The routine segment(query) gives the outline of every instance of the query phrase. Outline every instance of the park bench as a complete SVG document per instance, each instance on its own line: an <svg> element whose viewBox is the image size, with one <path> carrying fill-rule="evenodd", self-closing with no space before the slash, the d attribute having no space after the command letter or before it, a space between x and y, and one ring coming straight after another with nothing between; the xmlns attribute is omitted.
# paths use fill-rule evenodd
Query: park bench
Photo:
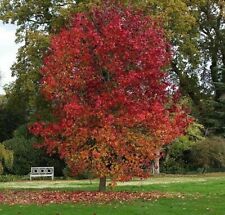
<svg viewBox="0 0 225 215"><path fill-rule="evenodd" d="M54 167L31 167L30 178L31 181L33 177L51 177L53 181L54 177Z"/></svg>

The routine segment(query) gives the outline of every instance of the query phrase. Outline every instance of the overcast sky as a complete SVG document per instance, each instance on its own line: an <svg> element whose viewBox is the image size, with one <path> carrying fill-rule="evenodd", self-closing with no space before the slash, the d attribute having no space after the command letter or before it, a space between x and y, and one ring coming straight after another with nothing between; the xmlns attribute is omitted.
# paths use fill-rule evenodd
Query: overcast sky
<svg viewBox="0 0 225 215"><path fill-rule="evenodd" d="M4 94L3 87L6 84L8 84L14 80L15 79L11 77L11 73L10 69L11 65L15 62L16 58L17 48L18 50L18 45L15 44L15 29L16 29L14 25L3 25L0 21L0 73L1 77L0 84L0 94Z"/></svg>

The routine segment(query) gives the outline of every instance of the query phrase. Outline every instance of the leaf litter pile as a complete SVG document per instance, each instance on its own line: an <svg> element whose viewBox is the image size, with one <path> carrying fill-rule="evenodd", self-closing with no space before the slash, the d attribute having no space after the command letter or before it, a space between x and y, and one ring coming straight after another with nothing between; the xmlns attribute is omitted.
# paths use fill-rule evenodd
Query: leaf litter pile
<svg viewBox="0 0 225 215"><path fill-rule="evenodd" d="M66 191L62 192L58 191L6 191L1 193L0 194L0 204L8 204L12 205L17 204L25 205L26 204L45 204L54 203L58 204L63 203L109 203L115 201L122 203L125 202L138 199L145 200L156 200L160 198L169 198L174 197L174 194L165 193L157 192L91 192L79 191L70 192Z"/></svg>

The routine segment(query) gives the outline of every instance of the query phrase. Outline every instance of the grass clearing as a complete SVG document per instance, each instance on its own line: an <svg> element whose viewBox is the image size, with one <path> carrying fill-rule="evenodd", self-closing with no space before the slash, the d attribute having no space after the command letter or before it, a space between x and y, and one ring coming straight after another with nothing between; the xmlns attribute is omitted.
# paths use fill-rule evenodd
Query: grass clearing
<svg viewBox="0 0 225 215"><path fill-rule="evenodd" d="M210 174L206 175L180 176L161 176L142 181L136 180L124 183L119 183L115 190L118 191L127 191L144 192L159 191L173 193L182 193L185 198L166 198L151 200L152 201L137 200L129 202L121 203L118 201L110 203L91 203L63 204L33 205L0 205L0 214L3 215L115 215L163 215L191 215L225 215L225 174ZM0 183L0 190L14 190L20 189L31 190L36 189L40 190L44 189L63 190L97 190L98 180L93 180L91 185L89 180L77 181L49 181L28 181Z"/></svg>
<svg viewBox="0 0 225 215"><path fill-rule="evenodd" d="M193 183L207 183L210 181L215 182L213 181L225 180L225 173L213 173L215 174L195 175L166 175L154 176L146 180L135 179L131 181L127 182L118 182L117 187L131 187L135 187L135 189L144 186L144 189L150 185L150 188L155 186L158 187L167 187L167 183L169 187L173 184L178 185L176 184ZM62 189L69 190L67 189L76 190L96 190L98 185L98 180L55 180L54 181L48 180L42 180L24 181L4 182L0 183L0 190L4 189L8 189L12 190L17 189Z"/></svg>
<svg viewBox="0 0 225 215"><path fill-rule="evenodd" d="M102 204L57 204L53 204L41 206L33 205L15 205L11 206L5 205L0 205L0 214L3 215L168 215L220 215L224 215L225 213L224 199L218 198L213 199L211 198L202 198L197 200L187 199L160 199L156 201L140 201L140 200L128 203L120 204L122 203Z"/></svg>

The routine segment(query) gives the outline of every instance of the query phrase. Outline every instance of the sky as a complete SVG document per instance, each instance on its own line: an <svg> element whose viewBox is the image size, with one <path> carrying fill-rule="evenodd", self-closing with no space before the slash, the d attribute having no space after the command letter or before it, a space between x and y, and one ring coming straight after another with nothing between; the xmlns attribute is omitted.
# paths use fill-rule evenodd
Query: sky
<svg viewBox="0 0 225 215"><path fill-rule="evenodd" d="M11 73L10 68L12 65L16 60L16 55L19 45L15 43L15 35L16 27L17 26L8 24L6 25L1 22L0 23L0 74L1 78L0 83L0 94L4 94L3 86L12 82L16 78L11 77Z"/></svg>

